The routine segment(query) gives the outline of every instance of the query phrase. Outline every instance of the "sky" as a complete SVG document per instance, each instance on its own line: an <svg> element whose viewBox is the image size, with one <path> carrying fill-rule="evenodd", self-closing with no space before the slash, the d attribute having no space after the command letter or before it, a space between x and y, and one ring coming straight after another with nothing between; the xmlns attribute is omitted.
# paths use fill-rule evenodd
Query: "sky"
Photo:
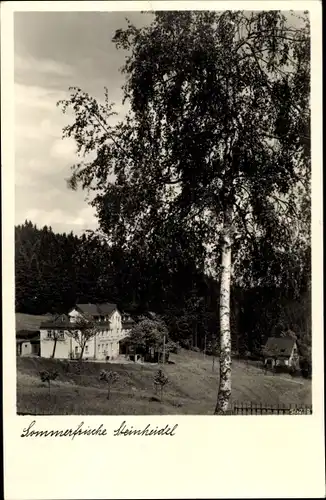
<svg viewBox="0 0 326 500"><path fill-rule="evenodd" d="M117 50L111 40L116 29L126 27L125 16L138 26L148 23L149 16L136 12L121 13L114 12L16 12L14 20L15 80L15 223L20 224L29 219L39 227L50 226L56 231L81 233L86 229L95 229L97 225L94 211L85 200L86 193L81 190L75 192L67 188L66 180L70 174L70 167L76 162L75 144L66 139L62 141L62 129L68 119L56 105L58 100L69 97L69 86L77 86L99 99L103 98L105 85L109 90L110 100L117 102L117 112L121 101L121 87L125 81L119 70L124 62L125 53Z"/></svg>

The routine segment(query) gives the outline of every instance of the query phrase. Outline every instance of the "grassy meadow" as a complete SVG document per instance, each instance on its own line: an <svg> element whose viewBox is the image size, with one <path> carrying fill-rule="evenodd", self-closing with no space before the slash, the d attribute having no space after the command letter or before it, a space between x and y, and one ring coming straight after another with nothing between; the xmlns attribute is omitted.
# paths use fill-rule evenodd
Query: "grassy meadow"
<svg viewBox="0 0 326 500"><path fill-rule="evenodd" d="M171 355L171 363L164 365L164 371L170 380L164 390L162 403L155 391L153 377L159 365L139 364L127 364L88 362L83 362L81 373L78 373L78 363L72 362L34 357L17 357L17 412L22 413L59 415L69 414L80 415L127 415L172 414L211 415L215 407L218 383L218 361L212 372L212 358L196 352L182 350L179 354ZM311 381L301 378L293 378L289 375L266 373L259 367L240 361L233 361L233 379L232 402L248 402L269 405L311 404ZM117 371L120 379L112 386L110 401L106 399L107 385L99 380L99 374L102 369ZM56 369L59 374L58 379L51 383L51 392L49 395L48 386L40 381L39 371Z"/></svg>

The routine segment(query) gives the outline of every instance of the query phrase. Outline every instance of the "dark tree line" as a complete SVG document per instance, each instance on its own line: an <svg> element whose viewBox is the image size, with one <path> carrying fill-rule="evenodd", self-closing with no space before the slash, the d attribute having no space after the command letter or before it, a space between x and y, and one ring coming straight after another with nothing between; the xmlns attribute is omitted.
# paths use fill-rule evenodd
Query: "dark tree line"
<svg viewBox="0 0 326 500"><path fill-rule="evenodd" d="M16 263L16 311L32 314L58 313L65 312L77 302L93 302L112 301L122 310L139 316L151 310L164 319L172 339L189 348L209 349L213 339L219 340L217 305L219 298L219 282L205 273L190 242L190 236L184 238L184 246L179 244L182 239L178 238L178 246L166 246L165 253L159 258L152 254L145 254L142 250L130 252L111 246L99 236L91 233L80 235L55 233L50 227L37 228L31 221L15 227ZM301 341L304 356L310 361L311 336L310 311L310 255L308 251L297 263L297 269L289 257L283 261L284 279L278 285L265 278L263 286L233 286L231 292L231 323L234 334L232 340L233 350L241 355L248 353L258 354L266 338L271 335L280 335L290 329L295 332ZM277 265L277 258L270 256L270 265Z"/></svg>

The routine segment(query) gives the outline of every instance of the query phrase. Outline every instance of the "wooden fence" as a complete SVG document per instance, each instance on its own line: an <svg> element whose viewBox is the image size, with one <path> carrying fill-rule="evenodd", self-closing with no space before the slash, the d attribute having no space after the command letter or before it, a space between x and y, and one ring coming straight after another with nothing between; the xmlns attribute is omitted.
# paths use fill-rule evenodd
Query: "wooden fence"
<svg viewBox="0 0 326 500"><path fill-rule="evenodd" d="M231 407L229 414L234 415L312 415L312 405L298 405L294 404L282 405L271 405L260 403L254 403L234 402Z"/></svg>

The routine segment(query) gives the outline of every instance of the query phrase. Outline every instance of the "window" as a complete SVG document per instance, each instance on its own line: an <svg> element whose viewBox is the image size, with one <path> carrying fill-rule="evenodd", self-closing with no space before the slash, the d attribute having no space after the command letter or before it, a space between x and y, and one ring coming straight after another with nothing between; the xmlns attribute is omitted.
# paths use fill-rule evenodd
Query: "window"
<svg viewBox="0 0 326 500"><path fill-rule="evenodd" d="M106 344L106 350L108 348L108 344Z"/></svg>
<svg viewBox="0 0 326 500"><path fill-rule="evenodd" d="M61 330L57 332L57 339L60 340L64 340L64 331Z"/></svg>
<svg viewBox="0 0 326 500"><path fill-rule="evenodd" d="M47 333L47 337L48 339L52 339L53 337L53 331L52 330L48 330Z"/></svg>
<svg viewBox="0 0 326 500"><path fill-rule="evenodd" d="M88 345L86 345L85 348L85 353L86 353L90 352L88 350Z"/></svg>
<svg viewBox="0 0 326 500"><path fill-rule="evenodd" d="M78 346L75 346L75 353L78 353Z"/></svg>
<svg viewBox="0 0 326 500"><path fill-rule="evenodd" d="M99 352L100 351L101 345L99 343L98 348Z"/></svg>

